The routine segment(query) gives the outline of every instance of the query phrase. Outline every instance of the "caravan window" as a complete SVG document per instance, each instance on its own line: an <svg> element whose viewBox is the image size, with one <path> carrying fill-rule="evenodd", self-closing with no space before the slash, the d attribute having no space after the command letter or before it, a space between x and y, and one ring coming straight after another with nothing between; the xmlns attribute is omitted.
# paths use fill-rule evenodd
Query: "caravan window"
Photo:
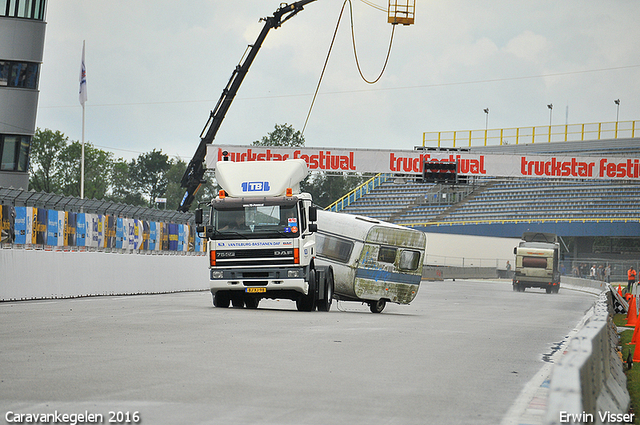
<svg viewBox="0 0 640 425"><path fill-rule="evenodd" d="M317 251L319 256L335 260L340 262L347 263L350 257L354 245L352 241L322 234L316 234Z"/></svg>
<svg viewBox="0 0 640 425"><path fill-rule="evenodd" d="M421 252L409 250L405 250L401 252L399 264L399 269L404 270L415 270L419 267L420 253Z"/></svg>
<svg viewBox="0 0 640 425"><path fill-rule="evenodd" d="M378 257L378 261L382 262L391 263L393 264L395 262L396 254L396 248L386 247L380 247Z"/></svg>

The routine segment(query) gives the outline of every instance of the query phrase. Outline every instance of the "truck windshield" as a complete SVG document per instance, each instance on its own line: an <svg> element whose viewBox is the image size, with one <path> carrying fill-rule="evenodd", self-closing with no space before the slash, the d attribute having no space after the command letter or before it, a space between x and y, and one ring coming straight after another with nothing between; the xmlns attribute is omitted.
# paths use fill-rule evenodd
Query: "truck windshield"
<svg viewBox="0 0 640 425"><path fill-rule="evenodd" d="M224 239L264 237L262 238L295 237L299 236L299 219L296 204L287 206L273 205L254 206L250 205L227 209L212 209L212 224L215 230L216 238Z"/></svg>

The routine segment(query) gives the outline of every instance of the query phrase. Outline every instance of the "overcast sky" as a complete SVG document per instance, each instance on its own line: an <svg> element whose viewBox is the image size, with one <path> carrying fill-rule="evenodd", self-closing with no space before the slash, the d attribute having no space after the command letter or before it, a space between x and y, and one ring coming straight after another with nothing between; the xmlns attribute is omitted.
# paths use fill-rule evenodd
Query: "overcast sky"
<svg viewBox="0 0 640 425"><path fill-rule="evenodd" d="M397 26L390 59L384 76L373 86L363 82L355 66L348 11L344 15L320 91L304 135L307 146L410 149L422 143L422 132L485 129L487 115L482 110L489 108L489 128L548 125L550 116L547 104L553 103L553 124L616 121L615 99L620 99L620 120L640 120L640 0L417 0L414 26ZM154 148L189 161L197 146L201 130L247 46L255 40L263 25L257 19L274 14L280 0L192 0L186 3L167 0L105 1L49 0L46 19L47 23L37 122L37 127L59 130L73 140L81 140L82 109L78 101L79 75L82 45L85 39L88 95L86 106L86 140L127 160ZM213 143L248 144L263 137L277 125L287 123L302 130L344 0L318 0L268 35ZM383 64L392 30L385 13L358 0L352 0L358 54L364 75L371 79L377 77ZM386 9L386 0L369 0Z"/></svg>

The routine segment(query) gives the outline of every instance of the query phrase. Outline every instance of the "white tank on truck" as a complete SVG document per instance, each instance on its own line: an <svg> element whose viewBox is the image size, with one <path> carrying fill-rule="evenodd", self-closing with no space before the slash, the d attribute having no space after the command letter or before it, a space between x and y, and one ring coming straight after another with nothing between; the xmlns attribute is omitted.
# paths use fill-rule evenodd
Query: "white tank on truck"
<svg viewBox="0 0 640 425"><path fill-rule="evenodd" d="M523 241L514 249L515 259L515 272L513 280L513 291L523 292L527 287L536 287L545 289L548 294L554 293L558 293L560 288L560 281L559 262L561 258L560 251L560 246L558 240L557 235L549 233L535 232L525 232L522 237Z"/></svg>

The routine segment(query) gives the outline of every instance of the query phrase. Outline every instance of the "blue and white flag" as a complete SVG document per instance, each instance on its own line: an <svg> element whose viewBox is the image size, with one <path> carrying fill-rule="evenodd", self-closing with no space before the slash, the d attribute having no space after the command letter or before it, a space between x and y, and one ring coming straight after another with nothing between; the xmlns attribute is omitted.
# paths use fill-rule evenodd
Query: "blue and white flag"
<svg viewBox="0 0 640 425"><path fill-rule="evenodd" d="M86 77L85 54L85 44L83 40L82 57L80 75L79 79L80 83L79 92L79 99L80 103L84 108L84 105L87 100L87 90Z"/></svg>

